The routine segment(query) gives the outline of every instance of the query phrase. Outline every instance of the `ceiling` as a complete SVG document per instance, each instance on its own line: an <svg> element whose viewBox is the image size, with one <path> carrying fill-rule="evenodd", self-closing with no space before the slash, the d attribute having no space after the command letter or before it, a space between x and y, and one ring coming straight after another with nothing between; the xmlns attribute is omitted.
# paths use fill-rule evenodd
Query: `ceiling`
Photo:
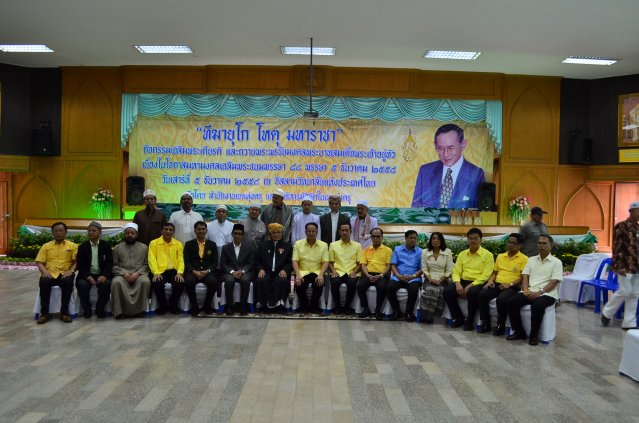
<svg viewBox="0 0 639 423"><path fill-rule="evenodd" d="M633 0L319 0L55 0L4 0L0 9L0 44L48 44L56 53L42 54L0 53L0 63L31 67L148 65L292 65L308 63L308 56L283 56L278 48L282 45L308 45L311 35L316 46L337 46L337 55L332 57L315 57L314 64L350 67L410 68L419 69L558 76L591 79L639 73L639 0ZM191 55L144 55L137 52L133 44L188 44L195 52ZM467 50L483 52L476 61L423 59L425 50ZM569 55L608 57L622 60L612 66L591 66L559 63Z"/></svg>

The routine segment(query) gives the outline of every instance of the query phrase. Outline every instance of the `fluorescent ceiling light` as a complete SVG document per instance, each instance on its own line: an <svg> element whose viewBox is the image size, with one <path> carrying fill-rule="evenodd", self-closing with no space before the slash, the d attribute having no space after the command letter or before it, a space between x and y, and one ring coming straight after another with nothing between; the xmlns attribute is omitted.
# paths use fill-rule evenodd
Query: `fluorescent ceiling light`
<svg viewBox="0 0 639 423"><path fill-rule="evenodd" d="M5 52L28 53L50 53L55 51L44 45L0 45L0 51Z"/></svg>
<svg viewBox="0 0 639 423"><path fill-rule="evenodd" d="M193 53L192 49L189 46L185 45L135 45L135 47L138 51L142 53L155 54L189 54Z"/></svg>
<svg viewBox="0 0 639 423"><path fill-rule="evenodd" d="M563 60L562 63L577 64L600 65L611 65L617 62L619 60L613 59L604 58L590 57L570 56Z"/></svg>
<svg viewBox="0 0 639 423"><path fill-rule="evenodd" d="M292 46L281 46L281 53L289 55L310 55L310 47ZM336 47L313 47L313 55L322 56L332 56L336 54Z"/></svg>
<svg viewBox="0 0 639 423"><path fill-rule="evenodd" d="M426 51L423 57L425 58L444 59L469 60L475 60L482 52L462 51Z"/></svg>

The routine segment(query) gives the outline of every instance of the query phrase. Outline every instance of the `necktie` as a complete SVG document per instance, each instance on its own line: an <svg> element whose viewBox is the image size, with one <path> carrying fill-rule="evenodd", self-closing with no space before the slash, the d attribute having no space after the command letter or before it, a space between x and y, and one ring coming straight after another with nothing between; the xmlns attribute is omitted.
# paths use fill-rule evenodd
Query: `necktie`
<svg viewBox="0 0 639 423"><path fill-rule="evenodd" d="M452 192L453 186L452 173L452 169L448 168L445 176L442 188L442 192L440 202L440 208L447 208Z"/></svg>

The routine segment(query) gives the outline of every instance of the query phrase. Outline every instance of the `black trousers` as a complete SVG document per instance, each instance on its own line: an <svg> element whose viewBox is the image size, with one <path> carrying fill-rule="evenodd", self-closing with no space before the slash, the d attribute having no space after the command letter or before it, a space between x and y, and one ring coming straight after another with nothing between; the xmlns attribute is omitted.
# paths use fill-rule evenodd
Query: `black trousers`
<svg viewBox="0 0 639 423"><path fill-rule="evenodd" d="M288 295L288 289L286 289L289 282L288 277L284 278L280 277L279 274L271 271L265 271L265 274L263 278L257 277L255 281L255 294L254 298L255 302L260 302L263 308L269 307L274 307L277 302Z"/></svg>
<svg viewBox="0 0 639 423"><path fill-rule="evenodd" d="M401 311L398 299L397 298L397 291L401 288L406 288L408 292L408 295L406 307L406 313L413 314L419 291L422 285L422 282L415 282L409 283L405 281L397 281L390 279L386 285L386 295L394 313L398 313Z"/></svg>
<svg viewBox="0 0 639 423"><path fill-rule="evenodd" d="M444 298L454 320L463 319L463 314L457 301L458 296L456 289L456 284L453 284L444 288ZM472 324L474 321L475 314L477 310L478 296L483 287L484 286L472 286L467 293L468 307L468 314L467 319ZM473 282L472 281L462 280L460 282L463 288L464 288Z"/></svg>
<svg viewBox="0 0 639 423"><path fill-rule="evenodd" d="M208 311L212 311L212 304L213 298L217 290L217 280L211 272L201 279L197 279L193 273L186 273L185 278L184 287L188 296L191 308L190 312L193 314L197 314L200 310ZM199 282L206 286L206 293L204 302L202 307L199 307L196 294L196 286Z"/></svg>
<svg viewBox="0 0 639 423"><path fill-rule="evenodd" d="M240 279L236 279L233 275L226 273L224 275L225 294L226 300L226 307L231 307L234 305L233 294L235 286L235 283L239 283L241 291L240 296L240 304L242 308L246 308L248 303L248 297L250 289L250 284L253 278L252 272L248 272L243 274Z"/></svg>
<svg viewBox="0 0 639 423"><path fill-rule="evenodd" d="M69 315L69 304L71 296L73 292L73 283L75 275L63 278L61 273L57 278L49 278L39 277L39 291L41 303L41 308L40 313L45 316L49 314L49 307L51 291L51 286L59 286L61 289L61 306L60 313L63 315Z"/></svg>
<svg viewBox="0 0 639 423"><path fill-rule="evenodd" d="M498 284L495 284L495 286L491 288L487 288L480 292L478 297L478 301L480 316L482 323L491 323L490 318L489 303L493 298L497 298L496 302L497 308L497 324L504 326L508 315L507 313L506 302L520 291L519 287L511 287L504 289L499 289Z"/></svg>
<svg viewBox="0 0 639 423"><path fill-rule="evenodd" d="M388 282L388 277L383 277L379 279L374 283L371 283L367 277L363 276L359 280L357 287L358 296L359 296L361 305L364 309L368 309L369 305L368 306L367 290L372 286L376 286L376 303L375 312L381 312L382 305L386 296L386 286ZM368 273L372 276L380 275L378 273Z"/></svg>
<svg viewBox="0 0 639 423"><path fill-rule="evenodd" d="M556 300L548 295L543 295L532 301L528 300L524 294L521 293L510 298L507 302L507 308L511 326L513 330L520 333L524 332L521 321L520 308L529 304L531 305L531 328L529 336L532 338L534 337L538 337L539 332L546 308L552 306Z"/></svg>
<svg viewBox="0 0 639 423"><path fill-rule="evenodd" d="M309 285L313 286L312 287L311 305L310 310L314 311L315 310L319 309L318 303L323 291L323 286L320 288L317 284L316 279L318 275L314 273L310 273L302 278L302 282L299 286L295 285L295 290L298 297L301 311L309 311L309 303L307 295L307 290Z"/></svg>
<svg viewBox="0 0 639 423"><path fill-rule="evenodd" d="M168 308L173 313L177 313L180 311L178 307L179 300L184 290L184 283L176 282L175 277L178 272L174 269L164 271L162 274L163 279L159 281L152 281L152 290L155 294L159 305L158 310L166 312ZM167 304L167 301L165 291L165 283L170 283L172 287L172 292Z"/></svg>
<svg viewBox="0 0 639 423"><path fill-rule="evenodd" d="M78 294L78 296L85 314L90 314L92 310L92 307L90 303L90 290L92 286L86 279L76 278L76 287ZM97 315L103 314L106 305L110 298L111 288L111 280L107 279L106 281L100 284L96 283L96 287L98 292L98 297L95 309ZM98 275L94 275L90 275L97 281Z"/></svg>
<svg viewBox="0 0 639 423"><path fill-rule="evenodd" d="M344 308L350 307L355 295L356 291L357 282L357 278L350 278L348 273L344 275L339 277L330 277L330 287L334 305L337 310L342 308L341 302L340 291L340 287L342 284L346 284L347 289Z"/></svg>

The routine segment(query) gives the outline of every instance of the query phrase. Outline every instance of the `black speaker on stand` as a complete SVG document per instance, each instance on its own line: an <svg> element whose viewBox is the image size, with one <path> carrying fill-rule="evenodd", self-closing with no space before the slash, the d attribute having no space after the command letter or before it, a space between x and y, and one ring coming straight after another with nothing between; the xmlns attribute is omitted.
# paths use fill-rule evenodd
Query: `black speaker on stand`
<svg viewBox="0 0 639 423"><path fill-rule="evenodd" d="M481 183L478 189L478 206L479 210L484 211L496 211L496 204L495 200L496 192L496 187L494 183Z"/></svg>
<svg viewBox="0 0 639 423"><path fill-rule="evenodd" d="M126 178L126 201L128 205L140 205L144 204L144 199L143 195L145 188L145 180L143 177L135 176L130 176Z"/></svg>

